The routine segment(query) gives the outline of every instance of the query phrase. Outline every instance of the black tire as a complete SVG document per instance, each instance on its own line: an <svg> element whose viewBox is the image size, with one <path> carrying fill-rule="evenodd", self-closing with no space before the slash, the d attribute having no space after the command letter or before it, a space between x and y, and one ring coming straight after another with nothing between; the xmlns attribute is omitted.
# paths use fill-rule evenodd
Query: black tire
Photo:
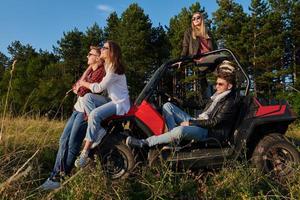
<svg viewBox="0 0 300 200"><path fill-rule="evenodd" d="M281 135L279 134L271 134L266 136L259 142L254 151L251 159L253 164L260 170L264 173L269 174L274 178L280 181L283 181L293 176L295 170L293 166L294 164L299 163L300 159L299 157L299 153L296 148Z"/></svg>
<svg viewBox="0 0 300 200"><path fill-rule="evenodd" d="M112 136L114 137L106 138L106 139L103 144L102 144L97 148L95 152L100 159L101 164L103 170L106 175L112 179L119 179L128 177L128 176L135 165L135 162L133 154L129 148L125 145L121 138L116 137Z"/></svg>

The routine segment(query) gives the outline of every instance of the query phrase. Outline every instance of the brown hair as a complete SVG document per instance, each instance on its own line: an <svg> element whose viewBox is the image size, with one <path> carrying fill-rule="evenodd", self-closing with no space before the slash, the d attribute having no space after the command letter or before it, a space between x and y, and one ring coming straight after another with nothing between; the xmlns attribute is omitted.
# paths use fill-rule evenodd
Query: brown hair
<svg viewBox="0 0 300 200"><path fill-rule="evenodd" d="M125 68L122 62L122 58L121 49L119 45L115 42L110 40L106 42L108 44L109 48L109 59L112 65L113 72L120 75L125 73Z"/></svg>
<svg viewBox="0 0 300 200"><path fill-rule="evenodd" d="M196 15L194 14L199 14L201 17L201 22L200 26L195 26L193 23L193 19L191 22L192 31L192 35L193 39L196 39L197 35L199 37L204 37L202 38L208 39L210 38L208 34L207 28L204 21L204 18L201 12L194 12L192 16Z"/></svg>
<svg viewBox="0 0 300 200"><path fill-rule="evenodd" d="M217 74L217 78L220 78L225 80L229 83L233 85L234 88L236 84L236 78L235 73L232 73L221 71Z"/></svg>
<svg viewBox="0 0 300 200"><path fill-rule="evenodd" d="M94 50L98 53L97 54L101 55L101 48L97 46L90 46L90 50Z"/></svg>
<svg viewBox="0 0 300 200"><path fill-rule="evenodd" d="M90 46L90 50L95 50L99 57L101 54L101 48L97 46ZM99 66L105 65L104 64L104 60L101 58L100 57Z"/></svg>

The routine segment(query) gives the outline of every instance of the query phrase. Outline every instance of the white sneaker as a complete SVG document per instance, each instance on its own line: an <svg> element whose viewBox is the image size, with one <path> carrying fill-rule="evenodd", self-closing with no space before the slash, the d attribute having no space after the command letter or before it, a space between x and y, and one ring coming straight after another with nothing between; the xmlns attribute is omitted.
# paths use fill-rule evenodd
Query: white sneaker
<svg viewBox="0 0 300 200"><path fill-rule="evenodd" d="M92 145L91 148L92 149L99 145L101 143L102 139L106 134L106 130L105 129L101 129L98 133L95 140Z"/></svg>
<svg viewBox="0 0 300 200"><path fill-rule="evenodd" d="M75 163L74 162L76 168L84 168L89 163L90 159L88 156L88 153L83 151L80 155L76 160Z"/></svg>
<svg viewBox="0 0 300 200"><path fill-rule="evenodd" d="M40 186L41 189L46 190L52 190L56 189L60 187L60 182L58 182L54 181L49 178Z"/></svg>

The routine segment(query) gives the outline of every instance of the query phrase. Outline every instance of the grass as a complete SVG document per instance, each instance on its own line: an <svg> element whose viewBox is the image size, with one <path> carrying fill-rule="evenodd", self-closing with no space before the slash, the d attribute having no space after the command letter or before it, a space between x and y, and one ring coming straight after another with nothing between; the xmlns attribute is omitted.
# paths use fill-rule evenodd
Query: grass
<svg viewBox="0 0 300 200"><path fill-rule="evenodd" d="M173 171L165 162L151 168L143 166L139 167L132 176L127 179L114 182L108 179L103 174L98 160L94 168L89 168L79 171L74 170L74 175L63 186L60 190L49 192L44 192L36 189L48 176L53 166L58 146L58 141L64 126L65 122L57 121L51 121L41 118L36 119L30 118L12 118L6 117L4 123L3 139L0 148L0 199L118 199L122 200L145 199L178 199L182 200L205 199L300 199L300 166L296 166L295 170L297 174L284 186L273 181L266 176L261 174L246 161L231 161L224 164L223 168L217 171L194 172L190 171ZM295 124L290 127L288 134L291 137L299 139L300 124Z"/></svg>

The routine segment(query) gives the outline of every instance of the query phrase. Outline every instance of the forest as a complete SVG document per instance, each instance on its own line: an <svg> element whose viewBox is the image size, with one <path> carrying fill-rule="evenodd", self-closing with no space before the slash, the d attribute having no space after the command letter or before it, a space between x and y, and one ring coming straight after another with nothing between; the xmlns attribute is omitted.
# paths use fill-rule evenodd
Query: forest
<svg viewBox="0 0 300 200"><path fill-rule="evenodd" d="M102 28L96 22L84 31L79 31L76 27L72 30L66 30L60 40L53 44L53 51L36 50L29 44L23 44L17 40L12 42L7 48L9 56L0 52L0 110L7 109L12 116L53 116L58 113L58 116L64 117L70 114L76 96L71 94L66 98L66 93L86 68L86 57L90 45L102 45L105 40L114 40L121 45L125 65L131 99L135 99L155 69L168 59L179 57L182 47L183 33L190 24L191 15L195 11L201 11L204 15L213 39L214 48L229 48L237 55L242 65L249 75L251 80L251 91L254 96L285 98L292 104L296 112L300 113L300 72L299 68L300 40L300 0L252 0L248 13L244 11L241 5L231 0L217 0L218 6L209 19L206 11L199 2L193 4L188 8L182 8L181 12L171 18L168 26L153 26L150 18L138 4L132 3L119 17L115 11L108 16L106 26ZM14 69L12 66L13 60L17 60Z"/></svg>

